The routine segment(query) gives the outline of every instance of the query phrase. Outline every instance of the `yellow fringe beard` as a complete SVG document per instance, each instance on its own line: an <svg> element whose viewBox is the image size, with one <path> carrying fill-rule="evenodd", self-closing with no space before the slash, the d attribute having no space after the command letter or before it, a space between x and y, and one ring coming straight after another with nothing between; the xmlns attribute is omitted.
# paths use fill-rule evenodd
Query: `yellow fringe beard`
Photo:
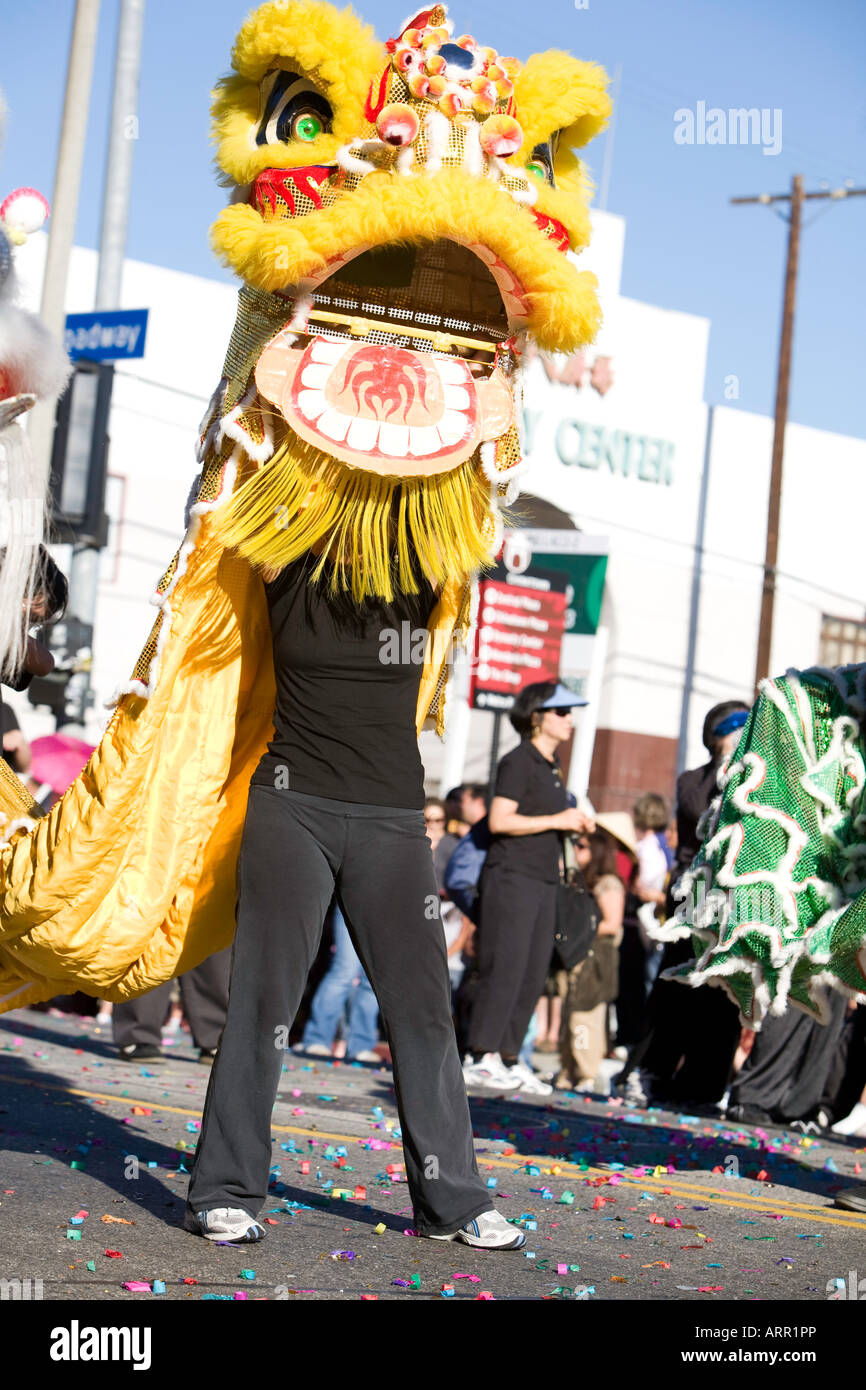
<svg viewBox="0 0 866 1390"><path fill-rule="evenodd" d="M279 445L272 458L237 489L214 519L213 533L226 547L235 549L257 568L279 570L311 551L319 557L309 576L316 581L330 562L330 590L346 590L359 603L370 596L392 601L396 592L418 593L418 565L434 585L466 580L480 569L490 566L494 527L489 484L476 455L449 472L422 478L402 479L349 467L291 436Z"/></svg>

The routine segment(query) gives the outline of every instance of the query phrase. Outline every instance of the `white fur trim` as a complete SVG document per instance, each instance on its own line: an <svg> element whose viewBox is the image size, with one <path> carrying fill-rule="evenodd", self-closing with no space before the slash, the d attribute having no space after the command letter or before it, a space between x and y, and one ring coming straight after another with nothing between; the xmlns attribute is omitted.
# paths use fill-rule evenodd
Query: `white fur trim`
<svg viewBox="0 0 866 1390"><path fill-rule="evenodd" d="M451 127L447 117L441 112L434 109L428 113L424 124L427 140L427 155L425 169L426 173L432 174L437 172L441 169L444 157L447 152Z"/></svg>
<svg viewBox="0 0 866 1390"><path fill-rule="evenodd" d="M354 141L337 149L335 156L336 161L345 172L364 175L376 171L377 166L370 161L351 154L351 145L359 142Z"/></svg>
<svg viewBox="0 0 866 1390"><path fill-rule="evenodd" d="M484 157L480 142L480 129L477 121L473 120L464 126L464 137L465 167L470 174L482 176L484 172Z"/></svg>
<svg viewBox="0 0 866 1390"><path fill-rule="evenodd" d="M509 189L507 190L514 201L520 204L530 206L534 205L537 201L538 191L533 182L529 182L526 189Z"/></svg>
<svg viewBox="0 0 866 1390"><path fill-rule="evenodd" d="M259 400L254 384L232 410L222 417L216 435L216 441L219 446L226 436L241 445L249 459L261 465L269 460L274 451L273 435L267 413L260 408L264 437L260 444L255 444L239 422L243 412Z"/></svg>
<svg viewBox="0 0 866 1390"><path fill-rule="evenodd" d="M0 306L0 364L8 369L13 379L15 394L33 394L42 400L59 396L71 372L71 364L54 337L38 317L10 303L5 289Z"/></svg>

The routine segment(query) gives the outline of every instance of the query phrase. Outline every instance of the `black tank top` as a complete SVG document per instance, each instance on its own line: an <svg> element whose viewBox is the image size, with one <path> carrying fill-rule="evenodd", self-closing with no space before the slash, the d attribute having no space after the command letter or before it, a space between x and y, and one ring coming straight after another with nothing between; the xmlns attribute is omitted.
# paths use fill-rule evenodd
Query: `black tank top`
<svg viewBox="0 0 866 1390"><path fill-rule="evenodd" d="M369 599L359 606L343 595L333 598L329 593L327 572L319 582L310 581L308 556L286 568L265 588L272 632L276 684L275 735L252 778L252 783L366 804L421 809L424 803L423 768L418 748L415 722L427 623L436 599L432 586L420 576L418 595L398 595L393 603Z"/></svg>

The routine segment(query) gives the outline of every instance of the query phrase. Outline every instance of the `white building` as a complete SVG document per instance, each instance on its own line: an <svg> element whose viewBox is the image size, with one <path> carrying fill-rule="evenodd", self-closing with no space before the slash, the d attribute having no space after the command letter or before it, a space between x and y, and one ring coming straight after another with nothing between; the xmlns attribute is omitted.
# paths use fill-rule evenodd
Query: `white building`
<svg viewBox="0 0 866 1390"><path fill-rule="evenodd" d="M623 218L596 212L594 246L579 262L598 274L606 322L597 344L580 358L533 360L525 382L527 491L561 509L585 532L610 538L603 622L608 634L589 792L598 809L628 808L639 790L672 792L682 728L685 763L705 761L699 735L706 708L722 698L751 698L756 653L773 422L730 406L709 411L703 400L709 321L625 298L618 291L626 237ZM108 717L103 703L131 670L154 617L148 596L182 537L184 501L197 470L193 453L200 416L220 373L235 314L236 291L222 283L128 260L125 266L122 305L151 310L145 358L117 365L112 409L107 507L113 526L101 563L92 677L96 698L92 735ZM866 613L866 566L840 526L840 517L866 509L866 442L793 425L787 435L772 669L779 672L825 659L851 659L828 646L831 616L861 623ZM492 715L474 710L458 737L465 759L427 733L421 740L431 789L445 779L486 780ZM70 312L92 309L97 253L79 249L73 255L67 307ZM35 236L17 256L27 301L36 308L46 240ZM13 696L22 723L33 736L53 728L51 717ZM451 701L455 729L461 724L458 701ZM699 603L694 604L696 565L700 575ZM689 673L690 626L694 626L692 669ZM700 516L705 516L702 548L698 546ZM501 752L515 740L509 728Z"/></svg>

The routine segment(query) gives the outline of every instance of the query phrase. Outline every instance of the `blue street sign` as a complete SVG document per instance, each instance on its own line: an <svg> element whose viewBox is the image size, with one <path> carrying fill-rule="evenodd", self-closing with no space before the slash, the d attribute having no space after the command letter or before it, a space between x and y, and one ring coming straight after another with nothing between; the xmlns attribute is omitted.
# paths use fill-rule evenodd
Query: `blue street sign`
<svg viewBox="0 0 866 1390"><path fill-rule="evenodd" d="M96 361L141 358L144 354L148 315L148 309L122 309L120 310L67 314L65 324L65 349L72 360L85 359Z"/></svg>

